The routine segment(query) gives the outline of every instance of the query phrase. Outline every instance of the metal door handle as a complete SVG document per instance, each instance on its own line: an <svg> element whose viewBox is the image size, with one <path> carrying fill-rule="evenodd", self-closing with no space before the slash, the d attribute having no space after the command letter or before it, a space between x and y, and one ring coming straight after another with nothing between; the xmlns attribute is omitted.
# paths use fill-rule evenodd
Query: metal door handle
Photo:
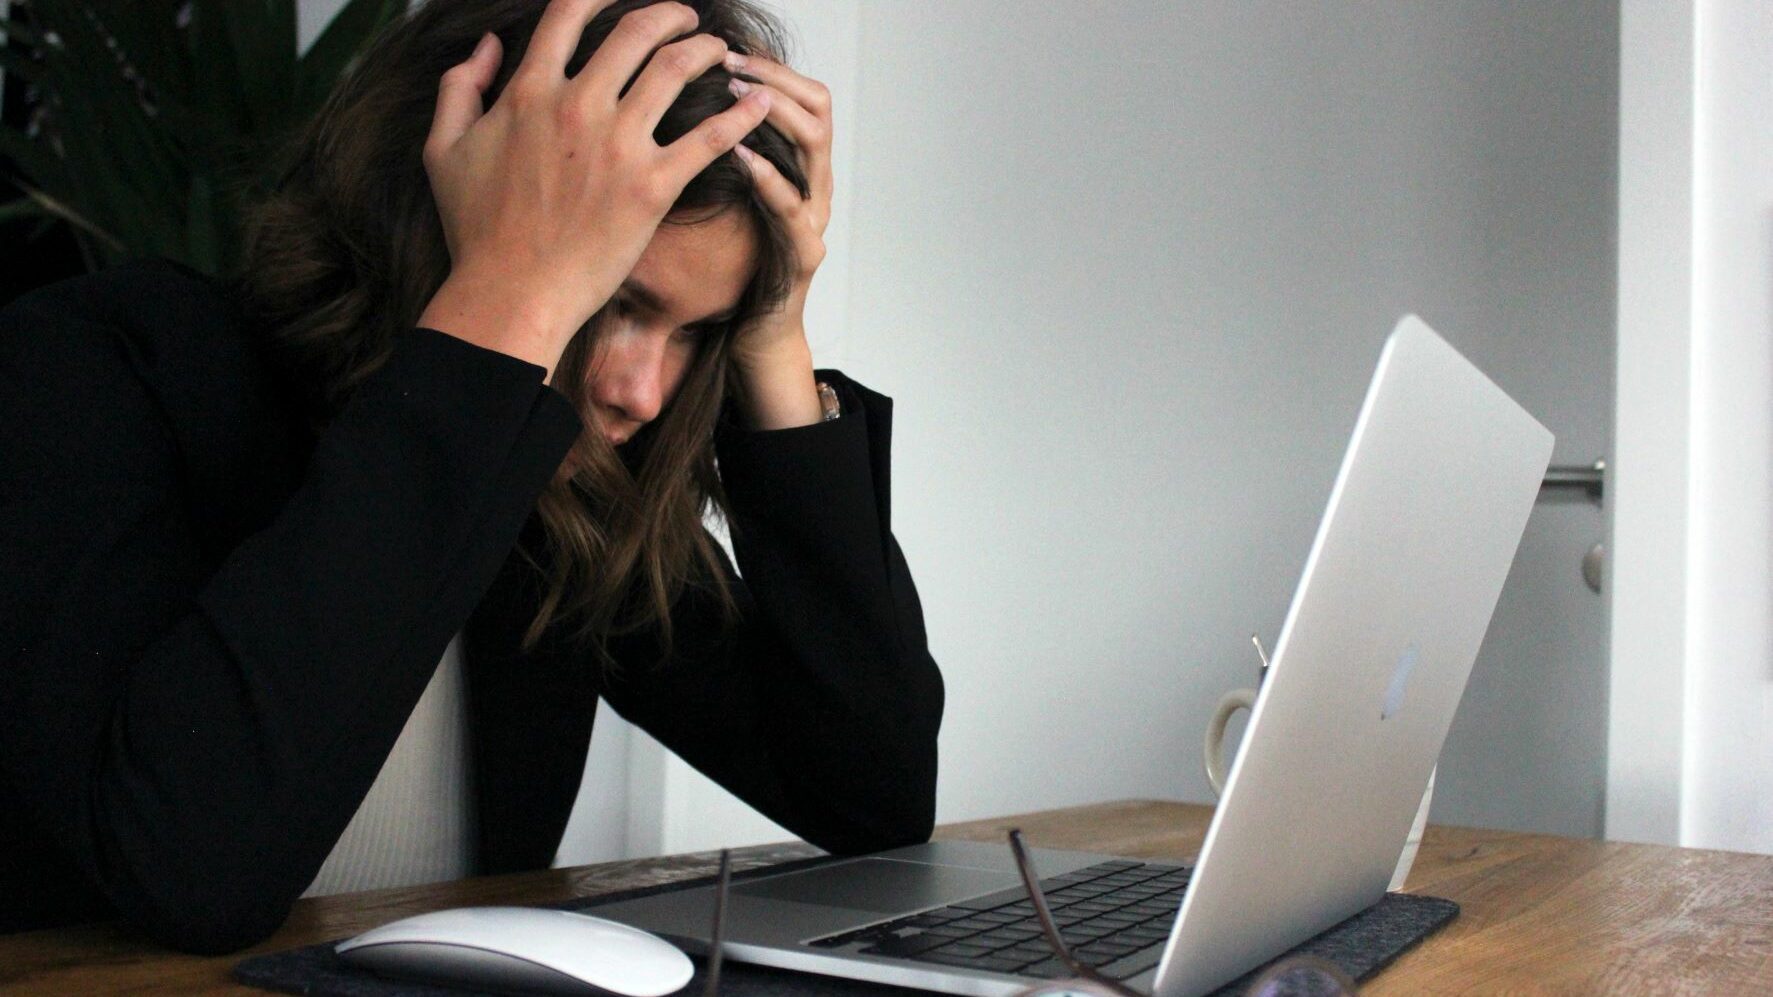
<svg viewBox="0 0 1773 997"><path fill-rule="evenodd" d="M1603 458L1588 466L1578 465L1552 465L1547 471L1542 483L1542 489L1565 489L1578 488L1583 490L1597 503L1603 498L1606 464Z"/></svg>

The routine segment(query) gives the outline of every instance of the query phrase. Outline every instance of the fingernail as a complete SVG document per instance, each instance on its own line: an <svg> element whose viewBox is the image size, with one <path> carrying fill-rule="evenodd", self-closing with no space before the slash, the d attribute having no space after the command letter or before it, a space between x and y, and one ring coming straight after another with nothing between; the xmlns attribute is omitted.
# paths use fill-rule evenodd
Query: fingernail
<svg viewBox="0 0 1773 997"><path fill-rule="evenodd" d="M752 165L755 154L747 147L741 144L734 147L734 151L748 166Z"/></svg>
<svg viewBox="0 0 1773 997"><path fill-rule="evenodd" d="M480 57L485 54L492 42L494 37L492 33L488 32L483 35L477 44L471 56L471 59Z"/></svg>
<svg viewBox="0 0 1773 997"><path fill-rule="evenodd" d="M753 90L752 86L746 82L738 78L734 78L729 81L728 89L735 97L742 98Z"/></svg>
<svg viewBox="0 0 1773 997"><path fill-rule="evenodd" d="M724 65L729 72L736 72L741 70L746 66L747 62L746 57L741 53L734 51L729 51L724 58Z"/></svg>
<svg viewBox="0 0 1773 997"><path fill-rule="evenodd" d="M759 89L750 95L751 99L755 100L761 111L767 113L772 103L772 95L770 91L766 89Z"/></svg>

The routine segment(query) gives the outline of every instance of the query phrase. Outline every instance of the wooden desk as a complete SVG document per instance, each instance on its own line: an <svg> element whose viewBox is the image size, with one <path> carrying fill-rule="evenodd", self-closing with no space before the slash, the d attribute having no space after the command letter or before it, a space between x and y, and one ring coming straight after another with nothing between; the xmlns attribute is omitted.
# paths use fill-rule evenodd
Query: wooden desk
<svg viewBox="0 0 1773 997"><path fill-rule="evenodd" d="M1455 828L1429 828L1408 888L1454 899L1464 908L1461 917L1369 982L1371 994L1474 993L1495 992L1773 994L1773 857ZM231 982L229 969L242 955L208 958L167 953L112 924L0 936L0 990L10 993L258 994ZM300 901L285 927L251 953L274 951L346 936L410 913L469 904L550 902L711 873L712 857L704 853ZM1167 859L1192 857L1202 840L1211 811L1201 806L1136 800L941 827L938 838L1002 841L1004 829L1019 825L1036 845ZM811 853L802 844L744 850L736 867L745 868Z"/></svg>

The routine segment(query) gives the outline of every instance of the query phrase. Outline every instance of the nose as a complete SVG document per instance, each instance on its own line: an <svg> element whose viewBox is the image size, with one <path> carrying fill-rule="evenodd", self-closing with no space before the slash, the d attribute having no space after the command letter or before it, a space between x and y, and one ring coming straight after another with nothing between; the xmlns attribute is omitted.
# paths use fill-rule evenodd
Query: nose
<svg viewBox="0 0 1773 997"><path fill-rule="evenodd" d="M666 374L665 369L668 335L659 333L638 322L624 320L602 337L592 376L592 397L597 404L611 411L619 420L643 425L657 417L664 403ZM639 427L609 426L610 431Z"/></svg>

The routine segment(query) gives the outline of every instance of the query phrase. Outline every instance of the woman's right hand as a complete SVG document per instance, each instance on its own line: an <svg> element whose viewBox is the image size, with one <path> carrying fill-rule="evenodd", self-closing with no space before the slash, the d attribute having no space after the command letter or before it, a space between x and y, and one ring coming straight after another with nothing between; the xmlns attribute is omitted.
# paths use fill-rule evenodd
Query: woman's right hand
<svg viewBox="0 0 1773 997"><path fill-rule="evenodd" d="M695 29L698 16L682 3L660 3L627 14L574 78L564 70L587 24L610 0L551 0L521 62L490 112L482 104L503 57L499 40L489 33L467 60L444 73L424 158L451 257L450 274L418 323L543 366L550 374L572 336L611 297L636 263L659 225L690 179L757 127L769 109L768 91L760 89L664 148L653 139L654 128L686 83L722 61L728 51L723 41L705 33L665 44ZM640 75L625 95L620 89L639 70Z"/></svg>

